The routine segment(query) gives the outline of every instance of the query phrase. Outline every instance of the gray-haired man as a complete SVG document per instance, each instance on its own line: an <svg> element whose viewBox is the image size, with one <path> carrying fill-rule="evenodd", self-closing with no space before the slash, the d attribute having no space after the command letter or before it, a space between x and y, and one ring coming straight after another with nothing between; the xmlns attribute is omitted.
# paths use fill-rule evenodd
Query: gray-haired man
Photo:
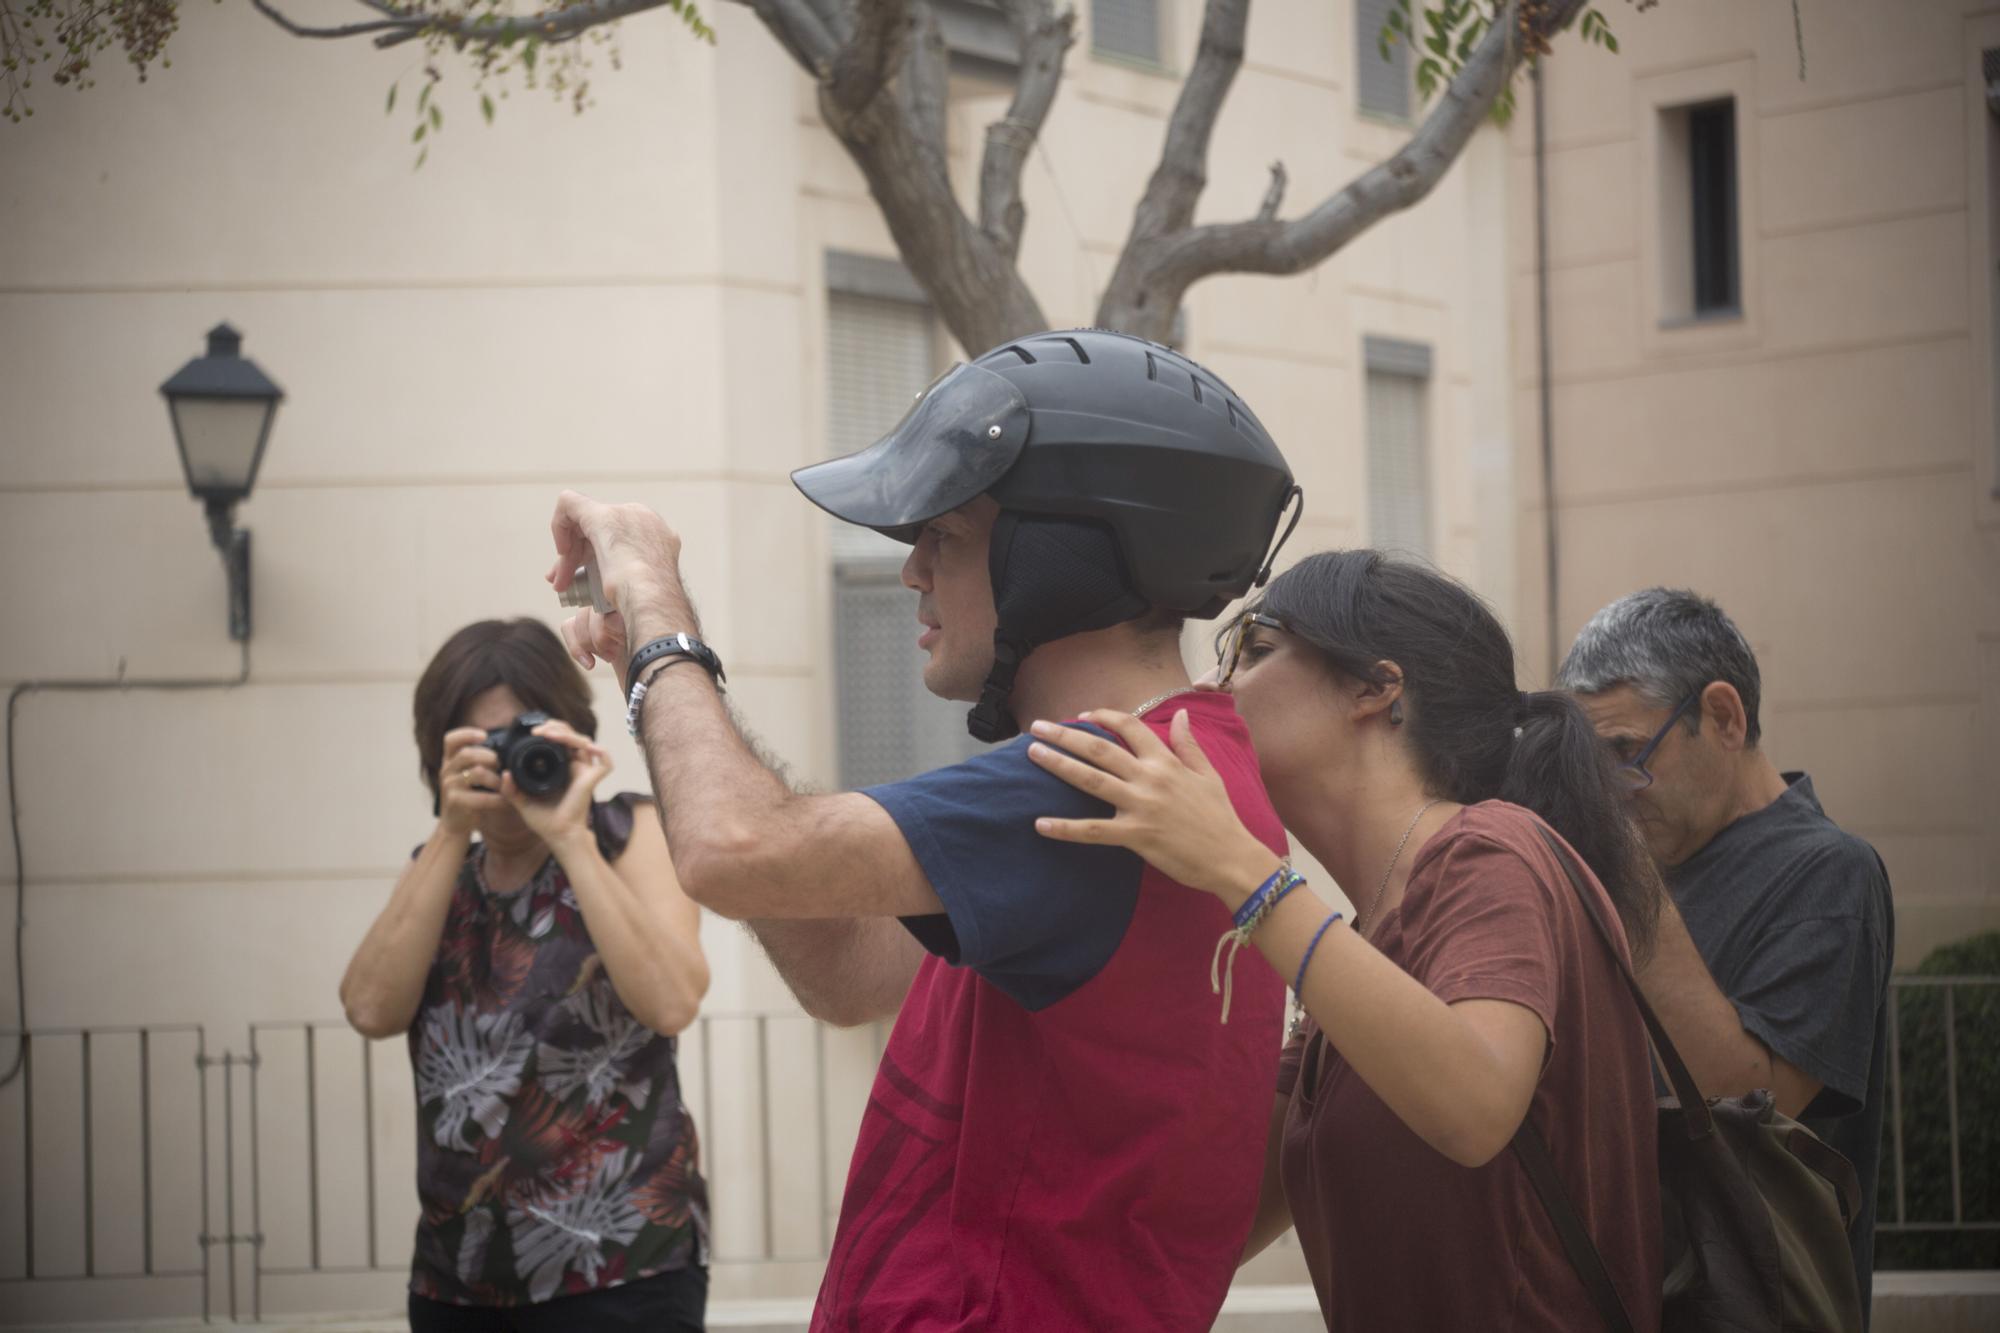
<svg viewBox="0 0 2000 1333"><path fill-rule="evenodd" d="M1759 746L1759 666L1740 630L1716 604L1692 592L1655 587L1620 598L1597 613L1580 632L1557 674L1623 761L1636 819L1666 881L1674 909L1663 913L1657 950L1641 972L1641 983L1704 1091L1713 1097L1769 1087L1782 1111L1801 1120L1854 1163L1862 1185L1862 1210L1850 1232L1865 1310L1871 1286L1875 1192L1885 1091L1885 994L1894 945L1894 918L1887 875L1874 849L1827 818L1804 772L1781 773Z"/></svg>

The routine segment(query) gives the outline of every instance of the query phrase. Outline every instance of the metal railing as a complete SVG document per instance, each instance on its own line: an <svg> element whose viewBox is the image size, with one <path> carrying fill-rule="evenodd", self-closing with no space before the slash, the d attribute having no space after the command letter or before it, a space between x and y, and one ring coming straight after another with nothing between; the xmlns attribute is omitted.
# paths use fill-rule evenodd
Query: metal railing
<svg viewBox="0 0 2000 1333"><path fill-rule="evenodd" d="M12 1193L18 1192L18 1212L9 1209L5 1228L19 1242L14 1254L0 1253L0 1289L126 1279L149 1283L198 1282L198 1297L185 1302L186 1313L210 1318L212 1249L235 1238L211 1233L208 1069L228 1058L209 1055L204 1029L197 1024L0 1030L0 1040L21 1042L20 1074L0 1095L0 1142L18 1132L21 1171ZM124 1195L114 1213L129 1218L136 1193L137 1237L106 1245L97 1204L105 1185ZM158 1122L162 1117L183 1122L190 1132L173 1145L179 1189L162 1189ZM192 1252L161 1242L162 1231L192 1243ZM101 1121L115 1121L108 1153ZM37 1184L51 1177L56 1188L37 1194ZM48 1245L51 1229L70 1244ZM163 1097L155 1089L164 1082L177 1096ZM164 1228L159 1214L163 1205L170 1215Z"/></svg>
<svg viewBox="0 0 2000 1333"><path fill-rule="evenodd" d="M194 1024L33 1030L24 1039L22 1076L0 1090L0 1146L19 1140L19 1173L0 1169L0 1304L24 1312L27 1292L42 1291L43 1320L105 1317L76 1291L119 1288L147 1301L146 1314L264 1319L272 1282L286 1284L275 1305L286 1313L364 1308L394 1297L407 1270L414 1200L416 1104L409 1064L334 1021L250 1024L246 1054L210 1051L208 1032ZM696 1117L718 1264L812 1265L826 1256L847 1163L886 1035L886 1026L839 1032L791 1010L708 1013L680 1038L682 1096ZM1881 1233L1994 1232L2000 1225L1967 1182L1986 1180L1999 1132L1979 1120L1968 1149L1967 1041L2000 1042L2000 1024L1967 1016L2000 1012L2000 976L1894 977L1888 999L1888 1084Z"/></svg>
<svg viewBox="0 0 2000 1333"><path fill-rule="evenodd" d="M1885 1120L1885 1170L1893 1182L1894 1216L1882 1216L1879 1207L1876 1228L1880 1234L2000 1230L2000 1216L1968 1217L1965 1198L1966 1166L1961 1104L1960 993L1978 991L1990 1016L1983 1034L1985 1041L2000 1045L2000 1004L2000 975L1892 976L1887 1002L1889 1107ZM1906 1095L1925 1072L1905 1070L1905 1046L1912 1035L1929 1047L1934 1037L1942 1046L1944 1156L1948 1166L1949 1217L1911 1216L1910 1140L1921 1133L1928 1156L1936 1156L1936 1110L1920 1099L1914 1106ZM1916 1018L1914 1034L1905 1034L1905 1018ZM1934 1187L1935 1173L1918 1181ZM1936 1018L1936 1033L1929 1032L1931 1018ZM1988 1170L2000 1169L2000 1164L1988 1162Z"/></svg>

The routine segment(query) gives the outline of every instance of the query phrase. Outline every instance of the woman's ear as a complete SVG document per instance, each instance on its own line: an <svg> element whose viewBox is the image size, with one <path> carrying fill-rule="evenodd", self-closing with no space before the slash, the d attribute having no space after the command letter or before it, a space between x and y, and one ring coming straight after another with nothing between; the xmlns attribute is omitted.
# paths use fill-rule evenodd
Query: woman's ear
<svg viewBox="0 0 2000 1333"><path fill-rule="evenodd" d="M1403 673L1395 662L1385 659L1372 664L1376 679L1361 681L1358 690L1352 697L1351 720L1357 722L1379 715L1385 715L1389 725L1398 726L1404 721L1403 686Z"/></svg>

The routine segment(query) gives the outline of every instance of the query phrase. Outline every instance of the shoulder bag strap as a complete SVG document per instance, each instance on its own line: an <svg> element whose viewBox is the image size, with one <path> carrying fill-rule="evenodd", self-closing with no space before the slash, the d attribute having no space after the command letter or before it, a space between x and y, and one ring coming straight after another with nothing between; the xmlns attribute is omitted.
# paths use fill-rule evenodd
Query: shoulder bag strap
<svg viewBox="0 0 2000 1333"><path fill-rule="evenodd" d="M1557 1173L1550 1150L1529 1117L1525 1117L1512 1139L1512 1148L1557 1231L1567 1257L1611 1333L1631 1333L1631 1320L1597 1249ZM1702 1134L1709 1130L1708 1110L1677 1052L1645 999L1592 894L1577 873L1572 853L1544 826L1538 823L1536 828L1556 858L1637 1005L1683 1106L1697 1108L1687 1112L1691 1122L1698 1113Z"/></svg>
<svg viewBox="0 0 2000 1333"><path fill-rule="evenodd" d="M1632 1333L1631 1320L1595 1246L1558 1177L1549 1149L1530 1119L1525 1117L1511 1145L1558 1233L1565 1252L1603 1318L1609 1333Z"/></svg>

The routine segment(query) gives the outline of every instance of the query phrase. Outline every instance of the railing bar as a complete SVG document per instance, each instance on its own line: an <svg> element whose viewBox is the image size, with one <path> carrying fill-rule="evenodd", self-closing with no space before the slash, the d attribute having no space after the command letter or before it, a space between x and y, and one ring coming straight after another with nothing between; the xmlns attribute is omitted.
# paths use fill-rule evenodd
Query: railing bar
<svg viewBox="0 0 2000 1333"><path fill-rule="evenodd" d="M368 1266L371 1270L378 1265L375 1142L373 1128L372 1042L366 1037L357 1033L362 1045L364 1144L366 1171L367 1246Z"/></svg>
<svg viewBox="0 0 2000 1333"><path fill-rule="evenodd" d="M150 1095L150 1031L142 1029L139 1034L140 1070L140 1099L142 1170L142 1238L143 1270L146 1275L154 1275L152 1169L151 1150Z"/></svg>
<svg viewBox="0 0 2000 1333"><path fill-rule="evenodd" d="M1907 1222L1906 1172L1904 1141L1900 1047L1900 1012L1898 988L1892 985L1888 993L1889 1015L1889 1068L1895 1178L1896 1222Z"/></svg>
<svg viewBox="0 0 2000 1333"><path fill-rule="evenodd" d="M768 1015L760 1014L756 1020L756 1052L759 1076L759 1117L761 1172L763 1199L762 1217L764 1237L763 1253L767 1258L775 1252L775 1195L770 1117L770 1071L768 1051Z"/></svg>
<svg viewBox="0 0 2000 1333"><path fill-rule="evenodd" d="M713 1111L714 1100L712 1071L713 1021L705 1017L700 1020L703 1122L712 1145L717 1141L718 1128Z"/></svg>
<svg viewBox="0 0 2000 1333"><path fill-rule="evenodd" d="M24 1221L25 1255L25 1275L29 1280L35 1278L35 1216L33 1126L34 1118L32 1056L32 1036L24 1033L21 1037L21 1069L24 1169L23 1175L25 1208Z"/></svg>
<svg viewBox="0 0 2000 1333"><path fill-rule="evenodd" d="M249 1092L252 1213L251 1239L252 1309L252 1321L261 1322L261 1281L263 1274L261 1200L261 1150L260 1129L261 1107L260 1091L261 1075L261 1053L258 1047L259 1024L252 1024L249 1029L250 1052L246 1062ZM233 1235L231 1241L233 1259L235 1240Z"/></svg>
<svg viewBox="0 0 2000 1333"><path fill-rule="evenodd" d="M80 1068L83 1151L82 1173L83 1177L83 1208L85 1263L85 1278L95 1276L94 1251L94 1147L91 1031L86 1028L81 1034L81 1051Z"/></svg>
<svg viewBox="0 0 2000 1333"><path fill-rule="evenodd" d="M224 1158L225 1172L224 1235L222 1239L226 1252L230 1319L234 1322L238 1313L238 1307L234 1179L233 1174L235 1138L233 1128L233 1071L235 1063L232 1051L225 1050L222 1059L224 1074ZM256 1212L255 1184L257 1154L252 1153L253 1207L253 1220ZM254 1052L255 1033L250 1035ZM254 1121L254 1096L252 1108Z"/></svg>
<svg viewBox="0 0 2000 1333"><path fill-rule="evenodd" d="M1963 1221L1962 1187L1960 1177L1960 1129L1957 1090L1957 1059L1955 1033L1955 989L1947 988L1945 992L1945 1028L1947 1095L1952 1202L1952 1219L1955 1226Z"/></svg>
<svg viewBox="0 0 2000 1333"><path fill-rule="evenodd" d="M208 1098L206 1077L205 1029L198 1029L196 1062L199 1115L201 1223L201 1243L203 1307L202 1322L208 1324L212 1318L212 1255L210 1207L210 1176Z"/></svg>
<svg viewBox="0 0 2000 1333"><path fill-rule="evenodd" d="M316 1029L309 1025L305 1030L307 1114L310 1254L312 1269L318 1271L321 1261L319 1164L317 1116ZM253 1069L253 1088L255 1084L255 1074Z"/></svg>

